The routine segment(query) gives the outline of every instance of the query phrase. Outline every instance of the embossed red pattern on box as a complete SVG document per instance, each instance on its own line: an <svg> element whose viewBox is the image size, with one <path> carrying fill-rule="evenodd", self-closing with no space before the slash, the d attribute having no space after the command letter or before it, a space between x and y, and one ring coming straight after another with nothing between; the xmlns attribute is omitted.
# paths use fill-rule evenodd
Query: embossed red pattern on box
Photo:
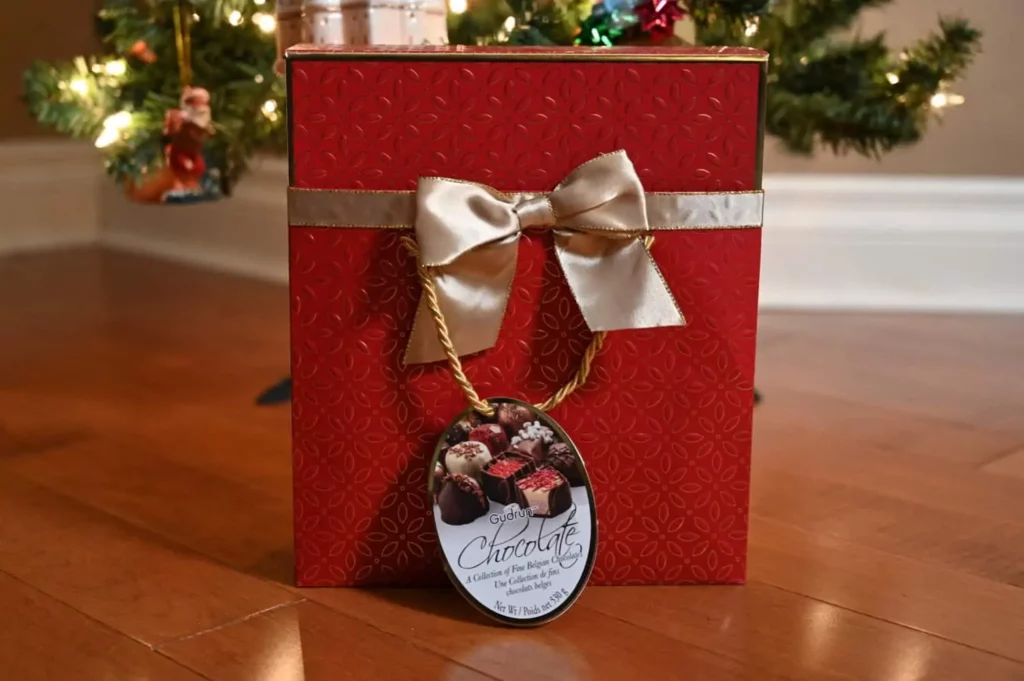
<svg viewBox="0 0 1024 681"><path fill-rule="evenodd" d="M348 60L307 51L290 62L293 186L312 188L413 189L418 176L439 175L476 181L507 190L550 190L575 166L601 153L625 148L648 191L750 190L757 186L759 63L715 62ZM760 236L760 231L739 229L660 233L652 251L688 321L687 327L611 333L586 386L551 413L580 448L593 482L599 521L598 553L592 584L648 584L744 581ZM296 578L301 585L424 585L445 583L427 498L427 469L436 439L449 421L467 405L443 364L403 368L401 357L420 292L412 259L401 249L396 231L290 227ZM590 337L552 254L549 238L523 238L514 288L497 347L466 360L466 370L481 394L541 401L571 376Z"/></svg>

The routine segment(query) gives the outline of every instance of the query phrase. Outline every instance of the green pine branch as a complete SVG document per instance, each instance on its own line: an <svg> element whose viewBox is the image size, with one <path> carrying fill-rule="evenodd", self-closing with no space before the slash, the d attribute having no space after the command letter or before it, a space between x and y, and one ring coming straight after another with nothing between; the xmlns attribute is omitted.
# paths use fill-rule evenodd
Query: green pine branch
<svg viewBox="0 0 1024 681"><path fill-rule="evenodd" d="M932 99L962 77L979 47L980 33L962 19L940 19L938 30L896 55L887 45L884 36L848 37L862 10L887 4L891 0L682 0L697 25L698 43L713 45L749 45L770 52L766 131L794 152L808 154L821 147L839 153L850 151L872 156L918 141L934 118ZM96 23L109 53L58 64L35 63L24 73L24 100L40 123L72 137L103 141L108 171L119 180L137 177L163 162L163 114L177 105L181 90L172 15L176 0L105 0ZM284 150L284 84L272 71L275 55L273 35L262 32L251 19L256 12L274 13L273 0L257 5L255 0L196 0L192 32L194 84L209 89L217 135L208 143L208 157L229 190L246 171L250 157L261 149ZM636 0L616 0L614 5L593 5L593 0L472 0L466 13L449 16L449 39L456 44L570 45L645 42L632 9ZM112 139L106 132L111 119L131 123ZM141 42L156 59L151 63L135 50ZM260 111L269 100L273 105L265 115ZM124 73L114 63L124 59Z"/></svg>

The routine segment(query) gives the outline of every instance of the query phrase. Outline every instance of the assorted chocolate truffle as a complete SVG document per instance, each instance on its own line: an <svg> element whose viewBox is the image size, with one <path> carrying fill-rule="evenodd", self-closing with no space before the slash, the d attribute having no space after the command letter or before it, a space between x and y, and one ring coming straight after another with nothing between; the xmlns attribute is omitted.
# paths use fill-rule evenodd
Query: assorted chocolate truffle
<svg viewBox="0 0 1024 681"><path fill-rule="evenodd" d="M545 445L549 445L555 442L555 435L552 429L544 425L539 421L527 422L511 440L511 444L514 445L523 440L539 440Z"/></svg>
<svg viewBox="0 0 1024 681"><path fill-rule="evenodd" d="M514 452L507 452L491 462L483 470L481 480L481 486L487 498L503 505L507 505L517 503L515 481L527 475L535 469L533 461Z"/></svg>
<svg viewBox="0 0 1024 681"><path fill-rule="evenodd" d="M578 464L577 458L567 443L558 442L551 445L547 453L546 461L547 465L561 473L573 488L585 485L582 473Z"/></svg>
<svg viewBox="0 0 1024 681"><path fill-rule="evenodd" d="M475 441L466 441L450 447L445 455L444 465L450 475L465 475L478 479L485 465L489 463L493 457L485 444Z"/></svg>
<svg viewBox="0 0 1024 681"><path fill-rule="evenodd" d="M529 458L538 464L544 461L545 457L545 451L544 444L541 440L527 439L519 439L513 446L514 450Z"/></svg>
<svg viewBox="0 0 1024 681"><path fill-rule="evenodd" d="M488 513L490 501L502 505L517 504L537 517L550 518L569 510L573 504L571 488L586 485L577 453L569 443L563 442L553 429L537 418L538 413L525 405L503 402L496 405L493 415L484 416L474 413L464 416L446 431L433 473L433 487L443 522L455 525L466 524Z"/></svg>
<svg viewBox="0 0 1024 681"><path fill-rule="evenodd" d="M497 424L493 423L485 423L472 429L469 434L469 441L483 443L489 450L492 457L498 456L509 448L509 440L503 428Z"/></svg>
<svg viewBox="0 0 1024 681"><path fill-rule="evenodd" d="M573 502L569 483L556 469L545 467L537 470L515 481L518 504L524 509L531 508L535 517L543 517L548 518L557 516L571 508Z"/></svg>
<svg viewBox="0 0 1024 681"><path fill-rule="evenodd" d="M452 446L465 441L469 438L469 434L473 429L481 424L481 418L474 412L461 419L448 429L445 435L446 444Z"/></svg>
<svg viewBox="0 0 1024 681"><path fill-rule="evenodd" d="M438 506L442 521L450 525L464 525L470 523L484 515L489 510L489 505L478 482L469 476L454 474L447 477L438 496Z"/></svg>
<svg viewBox="0 0 1024 681"><path fill-rule="evenodd" d="M497 422L505 431L509 437L515 436L520 431L534 418L532 411L528 407L511 403L500 403L496 409L496 416Z"/></svg>

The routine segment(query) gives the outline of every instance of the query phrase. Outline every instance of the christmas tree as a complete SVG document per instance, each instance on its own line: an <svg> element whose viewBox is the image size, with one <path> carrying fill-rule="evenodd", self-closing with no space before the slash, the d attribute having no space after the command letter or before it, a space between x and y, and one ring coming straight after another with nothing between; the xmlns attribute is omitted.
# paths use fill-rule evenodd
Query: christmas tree
<svg viewBox="0 0 1024 681"><path fill-rule="evenodd" d="M93 140L104 153L108 172L121 182L136 179L165 163L167 113L178 107L184 88L193 84L209 91L214 133L204 146L206 161L219 178L225 194L246 170L248 161L256 149L285 149L284 82L275 72L274 0L209 0L193 2L174 0L105 0L97 18L97 27L109 51L106 55L78 58L67 64L36 63L24 74L25 98L31 111L41 123L73 137Z"/></svg>
<svg viewBox="0 0 1024 681"><path fill-rule="evenodd" d="M770 52L767 130L793 152L808 154L818 148L874 155L918 141L938 109L963 102L949 87L963 74L978 47L979 33L962 19L941 19L936 31L898 53L889 49L882 36L848 35L862 9L885 5L892 0L605 0L449 0L449 39L456 44L560 45L679 44L674 25L683 17L692 22L695 42L704 45L746 45ZM214 134L205 145L205 156L227 193L246 169L251 154L260 149L284 149L284 82L275 75L274 0L105 0L97 24L110 53L61 64L38 63L25 73L25 98L37 120L71 136L90 139L104 152L109 172L120 181L132 181L167 162L167 112L177 106L185 86L196 85L209 91Z"/></svg>

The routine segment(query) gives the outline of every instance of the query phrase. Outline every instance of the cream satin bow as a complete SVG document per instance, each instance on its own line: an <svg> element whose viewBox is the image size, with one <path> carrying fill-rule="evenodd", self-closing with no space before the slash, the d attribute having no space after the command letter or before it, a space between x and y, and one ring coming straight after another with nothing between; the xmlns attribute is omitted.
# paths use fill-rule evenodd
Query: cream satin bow
<svg viewBox="0 0 1024 681"><path fill-rule="evenodd" d="M420 251L420 264L431 269L440 306L445 316L454 346L462 356L495 346L516 270L519 237L525 229L551 229L554 234L555 252L588 327L594 332L685 325L685 320L641 237L649 229L644 189L624 150L596 157L576 169L550 194L504 194L483 185L442 178L420 179L416 196L415 232ZM428 307L421 299L404 360L408 365L445 359Z"/></svg>

